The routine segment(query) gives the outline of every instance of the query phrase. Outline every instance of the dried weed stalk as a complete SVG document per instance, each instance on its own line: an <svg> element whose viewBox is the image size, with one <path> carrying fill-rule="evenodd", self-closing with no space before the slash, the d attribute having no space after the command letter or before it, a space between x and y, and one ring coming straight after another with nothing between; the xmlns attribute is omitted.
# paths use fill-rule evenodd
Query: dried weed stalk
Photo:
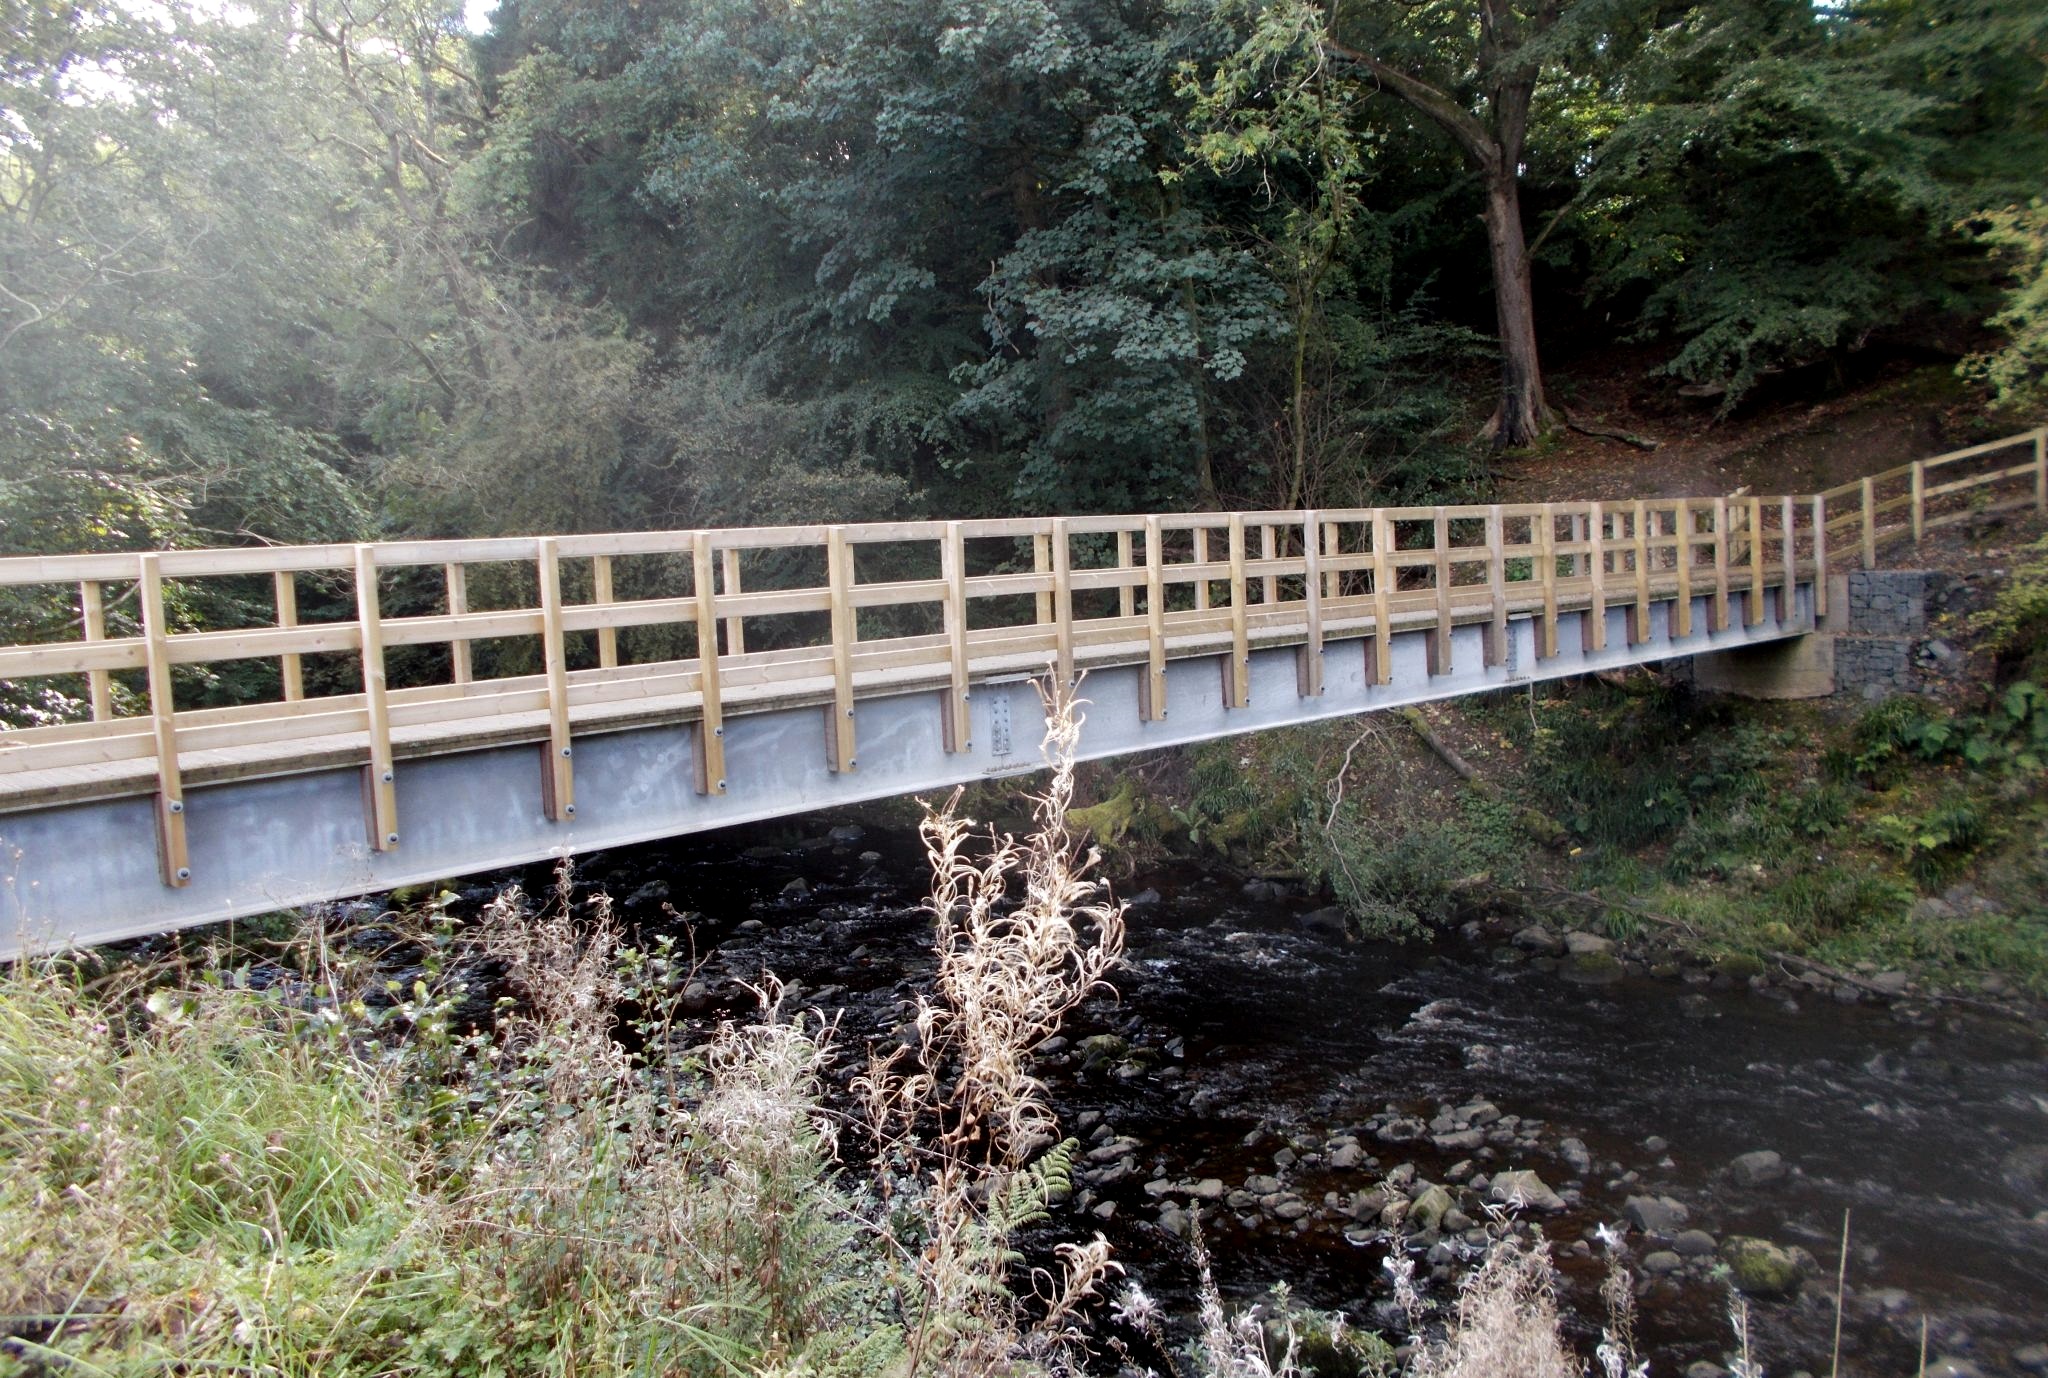
<svg viewBox="0 0 2048 1378"><path fill-rule="evenodd" d="M1062 1144L1043 1082L1030 1071L1030 1055L1085 998L1104 989L1124 946L1123 908L1091 874L1100 854L1083 848L1067 825L1081 717L1072 686L1041 688L1048 724L1044 747L1052 778L1035 802L1033 831L1022 842L959 815L959 790L920 826L934 874L930 903L938 960L932 994L918 1000L916 1065L905 1075L878 1053L857 1083L884 1160L895 1164L911 1235L905 1243L909 1373L980 1374L1000 1369L1018 1357L1052 1358L1081 1344L1080 1311L1117 1268L1103 1239L1059 1247L1059 1277L1040 1272L1029 1283L1036 1304L1027 1308L1012 1285L1014 1233L1044 1216L1048 1202L1070 1190L1073 1144Z"/></svg>

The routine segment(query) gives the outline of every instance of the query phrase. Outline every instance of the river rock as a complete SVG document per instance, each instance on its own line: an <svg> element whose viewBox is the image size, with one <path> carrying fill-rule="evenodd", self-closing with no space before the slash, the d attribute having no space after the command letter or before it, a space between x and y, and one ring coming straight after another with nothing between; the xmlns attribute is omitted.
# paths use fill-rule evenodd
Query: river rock
<svg viewBox="0 0 2048 1378"><path fill-rule="evenodd" d="M1514 934L1512 940L1516 948L1549 956L1554 956L1564 952L1565 944L1558 936L1541 924L1530 924Z"/></svg>
<svg viewBox="0 0 2048 1378"><path fill-rule="evenodd" d="M1474 1101L1456 1108L1455 1114L1457 1119L1474 1126L1486 1126L1502 1119L1502 1113L1491 1101Z"/></svg>
<svg viewBox="0 0 2048 1378"><path fill-rule="evenodd" d="M1489 1199L1497 1203L1551 1212L1565 1210L1565 1202L1531 1170L1512 1170L1494 1174L1488 1189Z"/></svg>
<svg viewBox="0 0 2048 1378"><path fill-rule="evenodd" d="M1130 1046L1128 1040L1117 1034L1105 1033L1082 1038L1077 1046L1083 1058L1084 1068L1092 1068L1102 1065L1120 1062L1127 1054Z"/></svg>
<svg viewBox="0 0 2048 1378"><path fill-rule="evenodd" d="M1427 1126L1419 1119L1408 1116L1400 1116L1386 1122L1376 1133L1376 1137L1385 1142L1396 1143L1411 1142L1424 1136L1427 1132Z"/></svg>
<svg viewBox="0 0 2048 1378"><path fill-rule="evenodd" d="M1303 931L1323 936L1344 938L1348 931L1348 912L1341 906L1326 906L1301 915L1296 920L1297 924Z"/></svg>
<svg viewBox="0 0 2048 1378"><path fill-rule="evenodd" d="M1685 1371L1685 1378L1727 1378L1727 1370L1719 1365L1707 1360L1699 1360L1688 1366Z"/></svg>
<svg viewBox="0 0 2048 1378"><path fill-rule="evenodd" d="M1736 1184L1746 1188L1770 1185L1784 1180L1789 1172L1779 1153L1769 1150L1757 1150L1740 1155L1731 1162L1730 1173Z"/></svg>
<svg viewBox="0 0 2048 1378"><path fill-rule="evenodd" d="M1673 1239L1673 1250L1681 1256L1689 1258L1712 1256L1718 1249L1718 1243L1714 1236L1704 1230L1688 1229L1680 1231Z"/></svg>
<svg viewBox="0 0 2048 1378"><path fill-rule="evenodd" d="M1468 1152L1482 1146L1486 1138L1485 1131L1476 1127L1433 1135L1431 1141L1436 1148L1444 1152Z"/></svg>
<svg viewBox="0 0 2048 1378"><path fill-rule="evenodd" d="M1365 1156L1361 1147L1354 1141L1340 1144L1330 1152L1327 1159L1329 1166L1335 1169L1348 1170L1359 1167Z"/></svg>
<svg viewBox="0 0 2048 1378"><path fill-rule="evenodd" d="M1245 1190L1257 1196L1271 1195L1281 1191L1281 1181L1274 1175L1256 1174L1247 1178L1244 1185Z"/></svg>
<svg viewBox="0 0 2048 1378"><path fill-rule="evenodd" d="M2014 1350L2011 1355L2012 1362L2017 1366L2030 1372L2041 1373L2048 1373L2048 1344L2032 1344Z"/></svg>
<svg viewBox="0 0 2048 1378"><path fill-rule="evenodd" d="M1683 1204L1669 1197L1655 1197L1636 1195L1626 1198L1623 1214L1637 1229L1645 1233L1670 1236L1683 1227L1689 1218L1689 1212Z"/></svg>
<svg viewBox="0 0 2048 1378"><path fill-rule="evenodd" d="M1792 1254L1767 1240L1737 1236L1723 1242L1720 1251L1729 1268L1733 1284L1746 1294L1762 1297L1789 1297L1798 1291L1801 1279L1800 1267Z"/></svg>
<svg viewBox="0 0 2048 1378"><path fill-rule="evenodd" d="M1300 1219L1308 1214L1310 1208L1299 1197L1291 1194L1284 1197L1269 1208L1271 1214L1284 1221L1292 1221Z"/></svg>
<svg viewBox="0 0 2048 1378"><path fill-rule="evenodd" d="M1567 952L1575 956L1591 954L1608 954L1613 952L1615 945L1612 939L1591 933L1579 931L1569 931L1563 937L1563 943Z"/></svg>
<svg viewBox="0 0 2048 1378"><path fill-rule="evenodd" d="M836 844L850 844L862 840L866 833L860 825L847 824L833 827L827 834L829 841Z"/></svg>
<svg viewBox="0 0 2048 1378"><path fill-rule="evenodd" d="M1433 1231L1441 1229L1445 1217L1453 1209L1455 1202L1442 1185L1431 1184L1411 1200L1407 1218L1421 1230Z"/></svg>
<svg viewBox="0 0 2048 1378"><path fill-rule="evenodd" d="M2032 1210L2048 1204L2048 1144L2033 1144L2017 1148L2003 1156L1999 1165L2000 1175L2006 1186L2022 1199L2025 1209Z"/></svg>
<svg viewBox="0 0 2048 1378"><path fill-rule="evenodd" d="M1683 1266L1683 1260L1676 1252L1668 1250L1658 1250L1648 1254L1643 1258L1641 1266L1645 1273L1654 1276L1666 1275L1678 1272Z"/></svg>
<svg viewBox="0 0 2048 1378"><path fill-rule="evenodd" d="M1585 1143L1577 1137L1567 1137L1559 1143L1559 1156L1570 1166L1574 1173L1582 1177L1589 1174L1593 1166L1591 1155Z"/></svg>
<svg viewBox="0 0 2048 1378"><path fill-rule="evenodd" d="M1625 973L1621 963L1611 952L1587 952L1569 956L1561 970L1565 979L1580 984L1599 985L1619 981Z"/></svg>

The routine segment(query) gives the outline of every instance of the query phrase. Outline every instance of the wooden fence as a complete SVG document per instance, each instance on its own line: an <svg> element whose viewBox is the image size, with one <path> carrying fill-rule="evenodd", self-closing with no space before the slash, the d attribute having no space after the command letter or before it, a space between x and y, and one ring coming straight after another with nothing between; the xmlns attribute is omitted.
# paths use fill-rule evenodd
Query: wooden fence
<svg viewBox="0 0 2048 1378"><path fill-rule="evenodd" d="M1365 655L1368 682L1387 683L1396 631L1425 631L1431 674L1449 671L1454 626L1479 623L1488 664L1505 657L1509 616L1535 618L1538 656L1556 655L1559 611L1582 611L1591 650L1603 645L1609 607L1626 607L1630 642L1650 639L1652 602L1671 601L1672 635L1691 636L1697 596L1712 629L1765 619L1767 592L1810 580L1824 612L1831 540L1857 530L1866 564L1903 510L1915 534L1959 517L1957 500L2030 477L2033 504L2048 502L2041 431L1865 480L1860 509L1836 508L1843 489L1807 496L917 522L0 558L0 588L75 589L77 617L49 640L0 647L0 682L68 684L92 720L0 730L0 811L129 794L153 794L164 882L190 880L183 816L186 784L360 764L370 846L398 847L397 771L407 757L529 740L543 748L537 786L547 818L575 817L574 736L657 721L698 723L697 790L725 793L724 724L728 712L817 703L824 712L820 746L833 772L857 769L857 700L864 694L937 690L946 749L969 748L971 686L980 678L1139 663L1142 717L1165 718L1168 658L1220 654L1224 704L1247 705L1251 647L1298 646L1297 693L1318 696L1330 642ZM269 587L263 625L175 632L166 610L211 580ZM225 707L177 707L178 669L252 661L276 666L269 697ZM437 609L395 616L380 610L380 586L431 576ZM538 672L480 675L473 645L524 645ZM428 648L437 659L424 682L393 686L388 662L401 648ZM530 604L474 608L473 575L484 570L492 586L532 589ZM308 658L348 668L343 692L309 692ZM2028 442L2030 464L1950 468ZM318 580L329 616L301 616L301 579ZM632 654L633 629L663 629L653 657ZM1902 473L1911 485L1905 502L1884 495ZM130 624L110 634L112 607Z"/></svg>

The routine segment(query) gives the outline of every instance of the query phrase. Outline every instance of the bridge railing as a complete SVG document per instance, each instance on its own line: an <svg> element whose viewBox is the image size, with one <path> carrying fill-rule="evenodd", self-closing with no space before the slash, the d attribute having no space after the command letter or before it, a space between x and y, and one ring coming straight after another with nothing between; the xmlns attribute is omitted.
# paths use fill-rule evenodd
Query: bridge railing
<svg viewBox="0 0 2048 1378"><path fill-rule="evenodd" d="M1609 607L1625 607L1630 641L1649 639L1651 603L1672 600L1673 633L1690 636L1698 596L1713 627L1764 620L1767 592L1811 579L1824 600L1829 540L1845 521L1823 495L909 522L0 558L0 588L69 590L77 614L42 639L0 647L0 681L66 687L92 717L0 731L0 811L124 794L153 794L164 877L173 886L190 878L182 817L185 784L343 765L363 767L367 840L380 851L400 845L396 780L405 757L525 740L543 748L537 787L548 818L573 819L575 735L661 720L696 724L696 789L724 794L726 713L816 703L824 713L821 747L832 771L857 770L857 700L863 693L938 690L946 749L968 751L976 678L1138 663L1142 717L1165 718L1168 659L1221 654L1223 704L1247 706L1253 646L1297 646L1297 693L1320 695L1326 640L1362 645L1370 681L1387 683L1396 631L1425 631L1431 673L1449 671L1454 626L1479 623L1489 664L1505 656L1509 615L1535 618L1538 656L1556 655L1560 610L1586 610L1585 635L1603 645ZM178 707L177 675L250 660L275 665L274 691L252 703ZM261 625L178 631L169 612L217 582L269 588ZM487 659L505 673L479 673L478 642L520 651ZM300 616L301 581L317 591L318 615ZM409 656L409 681L393 685L392 661ZM2009 482L2021 471L2005 465L1981 483ZM408 607L384 606L403 581Z"/></svg>
<svg viewBox="0 0 2048 1378"><path fill-rule="evenodd" d="M2029 506L2048 513L2048 426L1921 460L1831 488L1821 494L1829 509L1828 534L1843 545L1854 544L1863 568L1874 567L1881 547L1906 538L1918 547L1927 531ZM2031 491L2001 498L1998 491L2029 487Z"/></svg>

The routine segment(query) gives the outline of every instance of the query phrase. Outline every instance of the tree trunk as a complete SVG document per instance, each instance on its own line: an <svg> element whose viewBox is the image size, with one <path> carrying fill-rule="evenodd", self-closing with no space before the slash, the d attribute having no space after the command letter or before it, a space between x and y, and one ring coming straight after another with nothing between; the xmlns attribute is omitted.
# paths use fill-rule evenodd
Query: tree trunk
<svg viewBox="0 0 2048 1378"><path fill-rule="evenodd" d="M1534 443L1549 425L1550 415L1545 398L1535 330L1529 263L1519 204L1519 191L1515 166L1503 158L1503 165L1488 169L1484 218L1488 236L1495 293L1502 368L1499 401L1485 432L1497 448L1514 448Z"/></svg>

